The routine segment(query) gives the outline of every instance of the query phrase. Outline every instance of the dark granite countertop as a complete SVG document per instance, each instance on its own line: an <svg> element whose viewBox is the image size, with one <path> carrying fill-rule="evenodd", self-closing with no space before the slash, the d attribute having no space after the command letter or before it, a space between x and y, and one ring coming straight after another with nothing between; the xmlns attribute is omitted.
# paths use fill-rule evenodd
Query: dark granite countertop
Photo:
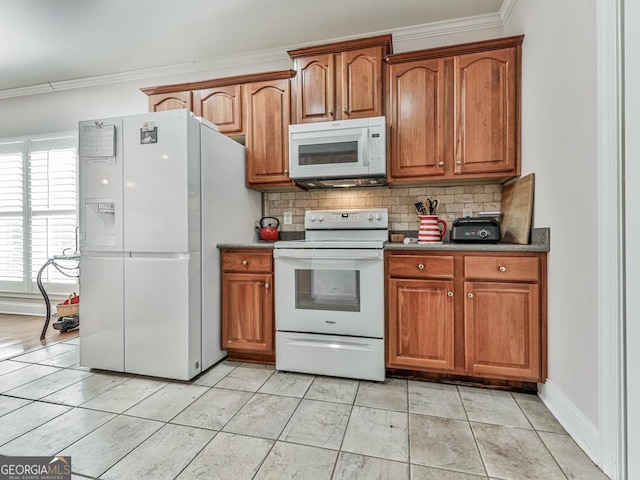
<svg viewBox="0 0 640 480"><path fill-rule="evenodd" d="M387 242L385 244L385 250L418 250L441 251L475 251L498 252L548 252L550 249L550 228L533 228L531 237L532 243L524 245L507 243L485 244L468 244L444 242L445 243L431 243L421 244L412 242L408 244ZM273 249L274 242L260 241L255 240L250 242L222 243L217 245L218 248L244 248L267 249Z"/></svg>

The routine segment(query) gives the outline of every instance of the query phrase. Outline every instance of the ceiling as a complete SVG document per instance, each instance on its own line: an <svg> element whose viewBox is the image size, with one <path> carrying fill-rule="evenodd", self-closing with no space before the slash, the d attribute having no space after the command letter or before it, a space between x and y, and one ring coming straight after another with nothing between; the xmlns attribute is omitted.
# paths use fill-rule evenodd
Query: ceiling
<svg viewBox="0 0 640 480"><path fill-rule="evenodd" d="M444 27L454 21L471 17L497 17L512 0L159 0L145 2L132 0L0 0L0 91L42 86L54 91L57 83L114 75L142 73L148 70L183 65L192 66L224 58L257 56L277 49L283 53L288 49L336 39L350 38L375 33L392 33L416 26Z"/></svg>

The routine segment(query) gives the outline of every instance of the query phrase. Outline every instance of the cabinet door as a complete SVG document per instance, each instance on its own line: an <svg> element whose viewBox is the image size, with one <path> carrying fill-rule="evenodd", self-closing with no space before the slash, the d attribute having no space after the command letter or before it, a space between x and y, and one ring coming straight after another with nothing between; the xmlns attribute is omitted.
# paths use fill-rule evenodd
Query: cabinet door
<svg viewBox="0 0 640 480"><path fill-rule="evenodd" d="M393 179L424 178L444 174L445 155L445 64L443 59L437 59L390 65L390 84L391 100L390 104L391 144L390 183Z"/></svg>
<svg viewBox="0 0 640 480"><path fill-rule="evenodd" d="M338 114L343 119L373 117L382 115L382 65L383 47L372 47L369 48L344 52L340 54L341 83L340 88L340 98L335 107L342 109Z"/></svg>
<svg viewBox="0 0 640 480"><path fill-rule="evenodd" d="M388 318L387 367L395 368L430 369L450 370L454 369L454 325L453 282L443 281L400 279L391 278L388 285L388 303L389 307Z"/></svg>
<svg viewBox="0 0 640 480"><path fill-rule="evenodd" d="M201 116L206 119L217 125L221 133L239 135L243 133L242 116L242 85L229 85L220 87L207 89L198 90L194 92L194 112L197 116Z"/></svg>
<svg viewBox="0 0 640 480"><path fill-rule="evenodd" d="M516 125L519 120L517 65L516 48L505 49L459 56L454 58L456 119L454 128L455 154L454 174L497 173L503 172L515 174L518 154Z"/></svg>
<svg viewBox="0 0 640 480"><path fill-rule="evenodd" d="M258 353L269 354L273 353L273 336L274 332L273 315L272 275L256 274L222 274L222 349L228 349L239 350L251 353Z"/></svg>
<svg viewBox="0 0 640 480"><path fill-rule="evenodd" d="M335 110L335 59L333 53L299 58L295 60L296 78L296 108L297 114L296 123L304 123L322 121L330 121L337 118Z"/></svg>
<svg viewBox="0 0 640 480"><path fill-rule="evenodd" d="M289 80L277 80L275 81L251 83L245 86L247 107L246 162L247 186L252 187L273 186L288 186L292 184L288 174L288 128L290 121L290 91Z"/></svg>
<svg viewBox="0 0 640 480"><path fill-rule="evenodd" d="M149 104L149 111L154 112L178 109L187 109L192 110L193 107L192 102L192 92L188 91L177 92L166 94L158 94L150 95L148 100Z"/></svg>
<svg viewBox="0 0 640 480"><path fill-rule="evenodd" d="M482 282L465 282L465 352L466 370L474 375L516 379L541 382L539 288L538 284Z"/></svg>

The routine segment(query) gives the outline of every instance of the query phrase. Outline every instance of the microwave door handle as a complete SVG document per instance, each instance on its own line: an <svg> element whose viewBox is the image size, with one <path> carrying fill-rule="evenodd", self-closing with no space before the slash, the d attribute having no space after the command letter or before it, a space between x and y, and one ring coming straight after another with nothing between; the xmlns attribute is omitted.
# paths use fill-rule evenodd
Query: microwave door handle
<svg viewBox="0 0 640 480"><path fill-rule="evenodd" d="M369 151L368 136L368 130L364 130L362 134L362 147L363 147L359 153L363 157L362 160L362 165L364 166L368 166L369 164L369 154L368 149Z"/></svg>

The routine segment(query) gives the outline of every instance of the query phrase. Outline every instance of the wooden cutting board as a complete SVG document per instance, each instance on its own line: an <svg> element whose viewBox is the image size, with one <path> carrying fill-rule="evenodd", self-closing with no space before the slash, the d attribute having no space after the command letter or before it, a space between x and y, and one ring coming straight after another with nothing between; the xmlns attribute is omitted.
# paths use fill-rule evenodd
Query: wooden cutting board
<svg viewBox="0 0 640 480"><path fill-rule="evenodd" d="M504 186L502 196L502 217L501 226L502 242L520 244L528 244L529 242L533 209L534 185L534 173L528 175Z"/></svg>

